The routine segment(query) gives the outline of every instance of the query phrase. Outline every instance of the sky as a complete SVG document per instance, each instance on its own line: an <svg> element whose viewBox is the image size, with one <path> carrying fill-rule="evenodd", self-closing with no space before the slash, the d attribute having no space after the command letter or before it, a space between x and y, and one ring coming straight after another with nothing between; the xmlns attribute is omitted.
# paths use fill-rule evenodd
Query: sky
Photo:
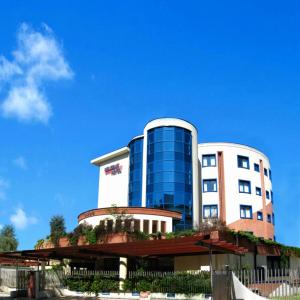
<svg viewBox="0 0 300 300"><path fill-rule="evenodd" d="M49 219L58 213L65 217L68 231L76 226L78 213L97 207L98 169L89 163L91 159L124 146L135 136L141 134L147 121L160 117L174 117L186 119L197 126L199 142L218 142L223 141L247 144L259 149L269 157L272 169L276 225L275 232L278 241L289 245L300 246L300 162L299 158L300 140L300 41L299 37L300 21L298 14L300 7L299 1L86 1L28 1L4 0L0 4L0 226L11 223L15 226L20 249L32 249L37 240L49 235Z"/></svg>

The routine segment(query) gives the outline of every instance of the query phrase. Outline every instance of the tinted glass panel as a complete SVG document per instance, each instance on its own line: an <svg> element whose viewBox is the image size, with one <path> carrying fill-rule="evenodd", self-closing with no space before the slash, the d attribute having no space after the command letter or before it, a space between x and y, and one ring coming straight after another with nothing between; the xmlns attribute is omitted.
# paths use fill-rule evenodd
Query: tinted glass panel
<svg viewBox="0 0 300 300"><path fill-rule="evenodd" d="M130 158L129 181L129 189L128 202L129 206L141 206L142 182L142 167L143 147L143 138L132 140L129 145L130 153Z"/></svg>
<svg viewBox="0 0 300 300"><path fill-rule="evenodd" d="M188 228L192 228L192 158L191 154L192 144L191 132L183 128L175 127L160 127L149 130L148 135L147 155L146 202L147 207L161 208L182 212L182 220L175 225L175 230Z"/></svg>

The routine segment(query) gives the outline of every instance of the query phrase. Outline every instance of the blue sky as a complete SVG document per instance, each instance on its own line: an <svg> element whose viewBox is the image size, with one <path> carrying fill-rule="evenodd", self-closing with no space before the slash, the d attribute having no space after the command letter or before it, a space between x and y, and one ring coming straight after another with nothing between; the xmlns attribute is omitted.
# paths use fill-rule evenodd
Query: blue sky
<svg viewBox="0 0 300 300"><path fill-rule="evenodd" d="M0 224L15 224L21 249L32 248L36 241L49 233L49 220L53 214L64 214L69 231L75 226L77 214L97 206L98 170L88 162L97 156L126 145L133 136L141 133L146 122L150 119L165 116L184 118L195 124L199 131L199 142L226 141L247 144L259 149L270 157L273 174L277 241L300 246L300 167L299 154L300 76L299 4L295 1L205 1L73 1L19 1L7 0L0 3L0 134Z"/></svg>

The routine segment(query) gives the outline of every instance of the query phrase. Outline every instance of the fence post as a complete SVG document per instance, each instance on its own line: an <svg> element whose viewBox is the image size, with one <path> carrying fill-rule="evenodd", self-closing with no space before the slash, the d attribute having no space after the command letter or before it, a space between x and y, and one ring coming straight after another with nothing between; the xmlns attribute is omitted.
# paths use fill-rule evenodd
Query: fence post
<svg viewBox="0 0 300 300"><path fill-rule="evenodd" d="M38 299L39 297L39 290L40 280L40 276L39 271L40 273L39 267L40 263L38 259L38 263L37 270L35 273L36 274L35 279L35 298Z"/></svg>
<svg viewBox="0 0 300 300"><path fill-rule="evenodd" d="M209 249L209 253L210 269L210 276L211 286L212 300L213 300L213 275L212 260L212 248L211 243Z"/></svg>
<svg viewBox="0 0 300 300"><path fill-rule="evenodd" d="M18 261L16 261L16 289L18 292Z"/></svg>

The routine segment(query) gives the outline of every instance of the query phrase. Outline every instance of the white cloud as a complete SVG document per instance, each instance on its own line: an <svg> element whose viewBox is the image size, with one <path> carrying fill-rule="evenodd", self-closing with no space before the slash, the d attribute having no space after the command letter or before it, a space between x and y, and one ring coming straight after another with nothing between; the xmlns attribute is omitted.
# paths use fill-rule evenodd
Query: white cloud
<svg viewBox="0 0 300 300"><path fill-rule="evenodd" d="M20 67L15 63L9 62L5 57L1 56L0 57L0 66L1 64L0 73L0 80L4 81L8 80L13 76L17 74L22 74L22 71Z"/></svg>
<svg viewBox="0 0 300 300"><path fill-rule="evenodd" d="M0 55L0 83L8 84L8 93L1 106L3 115L9 117L15 117L22 121L38 121L46 123L52 114L51 106L48 101L46 96L42 91L42 87L45 81L56 81L60 79L70 79L73 75L72 71L64 57L61 46L58 42L52 30L44 23L42 32L35 31L24 23L21 26L17 35L17 48L13 53L13 60L9 61L4 57Z"/></svg>
<svg viewBox="0 0 300 300"><path fill-rule="evenodd" d="M23 209L19 208L18 208L13 215L10 216L10 220L17 229L24 229L30 225L32 224L36 224L37 223L37 219L34 217L28 216Z"/></svg>
<svg viewBox="0 0 300 300"><path fill-rule="evenodd" d="M26 170L27 168L27 163L26 159L22 156L21 156L17 157L17 158L13 160L13 164L23 170Z"/></svg>
<svg viewBox="0 0 300 300"><path fill-rule="evenodd" d="M3 178L0 177L0 200L5 200L6 198L6 191L9 187L9 182Z"/></svg>

